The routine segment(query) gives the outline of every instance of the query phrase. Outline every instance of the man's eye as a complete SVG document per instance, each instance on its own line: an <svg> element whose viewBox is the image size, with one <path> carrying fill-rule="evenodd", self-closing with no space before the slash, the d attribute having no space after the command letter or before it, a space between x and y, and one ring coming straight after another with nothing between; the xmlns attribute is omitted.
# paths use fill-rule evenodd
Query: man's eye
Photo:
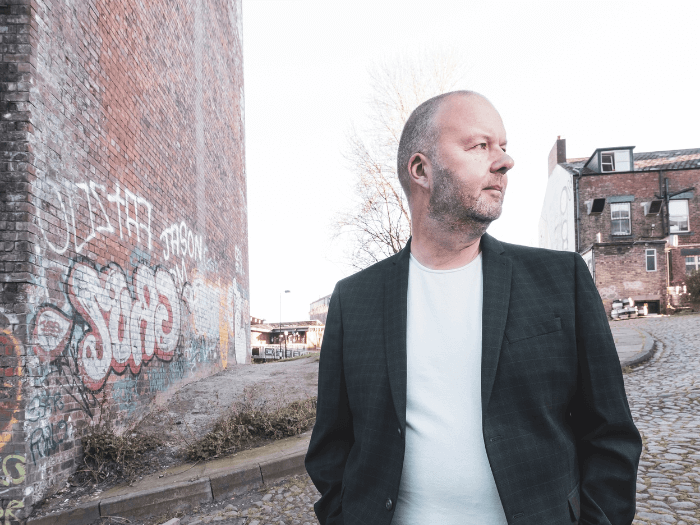
<svg viewBox="0 0 700 525"><path fill-rule="evenodd" d="M481 143L476 146L481 149L485 149L487 148L487 144L485 143Z"/></svg>

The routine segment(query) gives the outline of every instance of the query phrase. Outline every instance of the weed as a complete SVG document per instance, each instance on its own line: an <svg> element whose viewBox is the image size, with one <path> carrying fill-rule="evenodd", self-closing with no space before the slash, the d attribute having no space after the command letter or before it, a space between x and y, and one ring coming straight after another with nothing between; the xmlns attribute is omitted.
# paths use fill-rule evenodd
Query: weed
<svg viewBox="0 0 700 525"><path fill-rule="evenodd" d="M96 483L110 479L114 481L127 480L133 480L144 467L144 454L156 448L162 444L156 436L144 434L132 426L128 428L121 434L116 433L109 422L101 422L89 428L81 440L83 451L83 463L76 473L78 480L85 482L87 478L91 478Z"/></svg>
<svg viewBox="0 0 700 525"><path fill-rule="evenodd" d="M212 430L202 438L187 446L186 455L189 460L205 460L231 453L255 441L267 439L279 439L300 434L309 429L315 420L316 412L316 397L310 397L284 405L279 396L272 402L257 398L255 389L246 389L243 401L235 404L229 413L220 418L215 424Z"/></svg>

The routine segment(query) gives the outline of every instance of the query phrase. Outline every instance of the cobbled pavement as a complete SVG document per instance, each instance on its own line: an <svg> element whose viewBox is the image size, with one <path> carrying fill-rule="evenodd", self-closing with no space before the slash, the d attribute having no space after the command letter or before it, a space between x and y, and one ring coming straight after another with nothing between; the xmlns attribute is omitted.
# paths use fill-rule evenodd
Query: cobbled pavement
<svg viewBox="0 0 700 525"><path fill-rule="evenodd" d="M650 361L625 374L625 383L633 417L643 437L644 445L637 480L637 514L633 524L672 524L683 525L700 523L700 315L687 315L622 321L650 334L658 341L656 354Z"/></svg>
<svg viewBox="0 0 700 525"><path fill-rule="evenodd" d="M631 410L645 442L637 482L637 513L633 525L652 525L670 524L683 525L700 524L700 315L687 316L650 318L622 321L651 335L658 341L656 354L651 360L631 370L626 370L624 377ZM263 489L253 491L228 501L203 507L181 518L182 525L197 525L208 523L227 525L314 525L318 523L313 512L313 503L318 499L318 493L306 475L288 478Z"/></svg>

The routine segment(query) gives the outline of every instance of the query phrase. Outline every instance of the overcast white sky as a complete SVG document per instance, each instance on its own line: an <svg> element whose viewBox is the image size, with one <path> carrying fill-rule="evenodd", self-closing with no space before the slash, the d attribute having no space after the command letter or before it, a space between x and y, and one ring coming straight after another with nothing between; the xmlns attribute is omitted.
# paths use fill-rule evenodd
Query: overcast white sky
<svg viewBox="0 0 700 525"><path fill-rule="evenodd" d="M466 56L468 73L461 88L477 90L487 96L500 111L507 129L510 154L514 159L502 216L488 231L501 240L536 246L538 224L547 178L547 156L558 135L566 139L568 158L589 156L596 148L632 144L637 152L700 147L700 28L700 1L631 2L537 1L486 2L456 1L300 1L243 0L245 110L248 201L251 315L279 322L280 290L292 290L282 298L282 320L308 320L309 302L332 292L335 282L353 272L342 259L342 246L331 240L330 224L335 213L348 204L353 181L342 156L345 135L352 122L367 112L368 68L375 61L425 49L457 48Z"/></svg>

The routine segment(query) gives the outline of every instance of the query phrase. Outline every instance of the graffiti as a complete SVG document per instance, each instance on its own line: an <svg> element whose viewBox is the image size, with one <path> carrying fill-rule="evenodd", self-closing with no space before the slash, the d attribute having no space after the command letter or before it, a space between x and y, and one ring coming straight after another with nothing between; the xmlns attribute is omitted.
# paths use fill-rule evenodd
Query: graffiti
<svg viewBox="0 0 700 525"><path fill-rule="evenodd" d="M51 189L46 195L42 206L37 206L37 219L41 219L43 210L46 225L41 230L47 246L57 254L64 254L73 243L76 254L80 254L88 243L100 234L107 235L115 234L116 230L109 218L108 209L111 203L116 209L119 238L123 239L127 234L130 240L135 239L136 243L152 250L152 231L151 227L153 207L149 201L125 188L123 198L120 184L116 182L112 193L107 193L106 187L93 181L77 183L64 196L58 184L50 179L45 180ZM87 207L89 230L86 235L78 231L75 208ZM56 213L49 212L51 207L57 209ZM54 215L59 220L57 226L53 219Z"/></svg>
<svg viewBox="0 0 700 525"><path fill-rule="evenodd" d="M124 271L115 263L98 270L88 262L77 262L70 270L66 284L68 301L73 310L71 315L52 305L43 305L38 309L32 325L32 350L42 366L53 365L44 375L56 374L62 377L65 389L89 415L96 404L93 393L102 389L111 371L121 376L128 368L134 376L155 357L164 362L172 362L180 343L182 356L194 367L197 363L211 362L218 357L225 368L227 362L230 337L234 342L237 362L245 362L247 351L244 311L244 299L236 280L228 287L196 276L192 283L177 287L172 274L162 267L137 266L129 281ZM35 422L57 407L51 399L39 396L29 404L28 419ZM184 377L186 371L177 364L164 379L156 379L151 389L163 387ZM126 396L124 403L129 404L125 389L120 395Z"/></svg>
<svg viewBox="0 0 700 525"><path fill-rule="evenodd" d="M20 365L21 356L23 352L21 344L8 328L0 330L0 354L4 362L4 368L0 368L3 373L0 379L0 410L7 415L0 420L0 450L12 439L12 426L19 422L18 414L21 401L21 386L18 376L22 376L22 369Z"/></svg>
<svg viewBox="0 0 700 525"><path fill-rule="evenodd" d="M61 394L58 392L50 395L46 390L44 392L34 397L27 406L26 411L26 419L31 422L35 422L48 416L49 415L63 411L64 405Z"/></svg>
<svg viewBox="0 0 700 525"><path fill-rule="evenodd" d="M235 279L229 290L229 300L228 311L233 313L230 329L235 338L234 345L235 357L237 363L245 363L247 352L247 339L246 335L249 331L246 321L243 317L242 313L245 309L243 304L244 298Z"/></svg>
<svg viewBox="0 0 700 525"><path fill-rule="evenodd" d="M124 380L113 384L112 387L112 400L118 405L121 410L126 410L129 414L136 408L139 398L137 386L137 380L131 376Z"/></svg>
<svg viewBox="0 0 700 525"><path fill-rule="evenodd" d="M36 375L34 382L35 387L48 386L52 378L59 387L60 386L63 393L74 400L80 410L90 417L94 416L93 411L98 405L98 401L94 393L84 385L81 377L74 345L68 345L66 352L50 362L40 362L35 371ZM63 403L62 398L60 403L55 403L54 408L58 411ZM74 329L74 333L79 334L83 332L77 325ZM36 406L30 404L29 408Z"/></svg>
<svg viewBox="0 0 700 525"><path fill-rule="evenodd" d="M26 459L24 455L12 454L4 457L2 461L2 472L3 476L0 480L0 484L6 487L13 485L19 485L24 483L26 476L26 471L25 467Z"/></svg>
<svg viewBox="0 0 700 525"><path fill-rule="evenodd" d="M204 253L204 248L203 237L194 233L188 226L184 220L178 224L176 223L167 228L161 233L160 238L163 242L165 248L163 252L163 257L166 262L172 256L181 256L183 259L187 257L199 261L203 261Z"/></svg>
<svg viewBox="0 0 700 525"><path fill-rule="evenodd" d="M170 385L180 381L185 377L186 369L186 363L184 359L179 359L174 361L167 367L163 366L159 368L154 368L149 371L149 392L157 392L164 391Z"/></svg>
<svg viewBox="0 0 700 525"><path fill-rule="evenodd" d="M16 522L17 524L23 520L21 518L16 516L14 512L25 508L24 502L19 500L2 500L0 510L0 518L4 518L3 525L10 525Z"/></svg>
<svg viewBox="0 0 700 525"><path fill-rule="evenodd" d="M111 369L120 375L128 366L133 374L138 374L142 366L155 356L163 360L171 360L178 342L180 331L180 300L172 276L167 270L160 268L154 270L147 266L138 266L132 275L133 297L124 272L116 265L109 265L99 272L90 265L78 262L72 267L68 280L68 296L71 304L88 327L76 344L77 362L84 383L91 391L100 390ZM35 354L45 361L50 361L63 354L73 322L64 314L49 306L44 306L37 313L33 336Z"/></svg>
<svg viewBox="0 0 700 525"><path fill-rule="evenodd" d="M63 419L54 424L50 424L46 426L35 429L31 434L30 439L30 451L32 456L32 460L35 465L37 457L43 458L49 456L57 450L59 446L68 436L68 424ZM59 436L63 430L63 435Z"/></svg>
<svg viewBox="0 0 700 525"><path fill-rule="evenodd" d="M33 335L34 347L35 355L44 356L48 361L52 361L62 354L69 340L73 324L72 319L67 316L59 309L51 305L45 305L37 313Z"/></svg>

